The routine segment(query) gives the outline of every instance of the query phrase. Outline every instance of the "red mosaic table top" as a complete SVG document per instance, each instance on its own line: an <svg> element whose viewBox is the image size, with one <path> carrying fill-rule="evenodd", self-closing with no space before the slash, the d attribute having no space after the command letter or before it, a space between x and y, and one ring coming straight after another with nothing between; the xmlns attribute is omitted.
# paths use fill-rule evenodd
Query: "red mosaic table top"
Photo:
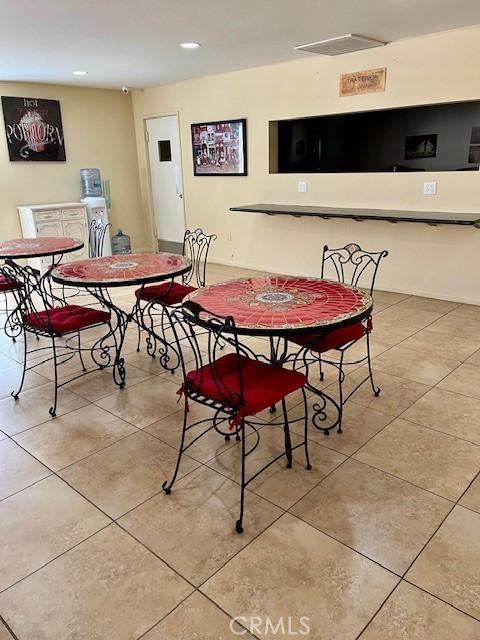
<svg viewBox="0 0 480 640"><path fill-rule="evenodd" d="M30 258L69 253L82 248L84 245L83 241L70 237L39 237L35 238L22 238L0 241L0 259L11 258L9 259Z"/></svg>
<svg viewBox="0 0 480 640"><path fill-rule="evenodd" d="M181 255L164 253L156 254L126 254L82 260L60 265L53 270L51 275L54 281L79 286L96 286L103 287L142 284L167 279L186 272L191 268L191 260Z"/></svg>
<svg viewBox="0 0 480 640"><path fill-rule="evenodd" d="M238 330L271 333L284 330L304 330L336 325L346 320L366 315L372 306L372 298L366 293L356 288L336 282L322 279L282 276L267 276L255 278L233 280L196 290L187 297L212 313L222 316L232 316Z"/></svg>

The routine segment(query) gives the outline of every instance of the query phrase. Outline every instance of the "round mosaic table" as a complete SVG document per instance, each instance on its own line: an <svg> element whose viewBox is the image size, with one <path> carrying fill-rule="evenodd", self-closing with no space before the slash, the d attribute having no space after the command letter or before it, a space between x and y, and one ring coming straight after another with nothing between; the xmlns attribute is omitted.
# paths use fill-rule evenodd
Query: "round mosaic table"
<svg viewBox="0 0 480 640"><path fill-rule="evenodd" d="M370 314L373 304L371 296L358 288L323 279L286 276L267 276L233 280L209 286L195 291L185 298L198 304L206 310L220 316L230 316L234 319L237 333L247 335L286 335L290 332L307 332L329 330L360 321Z"/></svg>
<svg viewBox="0 0 480 640"><path fill-rule="evenodd" d="M83 241L70 237L39 237L37 238L23 238L0 241L0 259L8 259L13 260L17 259L34 258L62 255L76 251L84 247Z"/></svg>
<svg viewBox="0 0 480 640"><path fill-rule="evenodd" d="M156 254L126 254L81 260L57 266L51 273L52 280L63 285L84 288L115 316L115 322L110 322L110 331L98 341L98 348L104 354L108 340L113 338L113 347L115 354L113 365L113 380L122 389L125 385L126 374L124 360L121 354L127 327L132 320L138 323L141 316L138 312L140 296L136 297L131 311L127 312L113 302L108 292L109 288L137 285L144 286L149 283L170 280L189 271L192 263L190 259L182 255L166 253ZM148 330L148 326L142 328Z"/></svg>

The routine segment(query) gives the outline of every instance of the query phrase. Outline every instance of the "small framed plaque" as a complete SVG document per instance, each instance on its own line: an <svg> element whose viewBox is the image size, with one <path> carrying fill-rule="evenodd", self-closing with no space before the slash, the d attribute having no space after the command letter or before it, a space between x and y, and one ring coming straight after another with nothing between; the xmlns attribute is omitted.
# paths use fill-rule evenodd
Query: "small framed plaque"
<svg viewBox="0 0 480 640"><path fill-rule="evenodd" d="M385 91L386 82L386 67L373 69L340 75L339 92L340 97Z"/></svg>

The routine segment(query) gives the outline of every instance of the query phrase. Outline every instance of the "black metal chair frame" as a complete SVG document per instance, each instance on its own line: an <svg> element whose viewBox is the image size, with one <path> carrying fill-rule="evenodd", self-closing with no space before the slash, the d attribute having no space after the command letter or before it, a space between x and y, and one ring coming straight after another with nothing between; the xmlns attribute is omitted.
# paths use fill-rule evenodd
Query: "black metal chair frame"
<svg viewBox="0 0 480 640"><path fill-rule="evenodd" d="M109 331L91 346L84 349L81 345L81 332L86 329L77 329L61 334L54 332L49 315L40 316L41 311L67 305L65 298L58 295L58 290L52 286L50 273L60 262L63 256L60 254L53 257L50 267L42 274L30 266L20 266L8 258L0 268L0 272L11 282L17 281L22 282L24 286L15 290L18 320L21 325L21 333L24 343L22 363L23 367L21 380L17 389L11 392L11 396L17 401L23 388L26 372L48 362L52 362L54 370L54 399L48 413L55 418L58 399L58 390L69 383L90 373L113 365L114 361L111 354L111 346L107 344L108 337L115 334L111 322L88 325L88 330L107 323ZM76 356L80 357L81 373L59 383L59 367ZM51 340L50 345L28 349L27 335L34 335L37 340L43 337ZM45 328L38 328L31 325L27 320L29 313L41 317ZM89 353L97 367L87 370L82 357L85 352ZM60 340L64 340L63 344L56 344Z"/></svg>
<svg viewBox="0 0 480 640"><path fill-rule="evenodd" d="M169 354L168 342L164 339L157 339L160 333L160 338L165 335L167 328L167 316L164 311L165 306L179 306L177 305L168 305L160 299L154 299L142 305L139 297L135 310L135 319L138 326L138 332L137 351L140 351L141 330L146 330L146 338L147 352L151 357L160 356L160 362L162 366L173 373L179 366L179 355L174 348ZM206 274L208 254L212 242L218 238L216 234L205 234L200 227L193 231L187 230L185 231L182 249L182 254L191 260L192 268L181 276L183 285L190 285L194 281L198 289L204 287L206 283ZM164 295L168 296L169 289L167 287ZM171 279L170 286L174 286L175 282Z"/></svg>
<svg viewBox="0 0 480 640"><path fill-rule="evenodd" d="M249 417L237 418L238 411L244 404L243 392L244 384L240 356L252 356L239 341L233 318L220 316L208 312L194 302L188 301L181 308L175 307L165 308L165 312L168 317L168 325L173 334L179 356L183 379L183 384L179 393L184 398L184 414L177 462L171 479L163 483L162 488L166 494L170 494L179 470L183 453L209 431L214 430L228 441L233 434L241 444L240 512L235 526L237 533L243 533L244 500L245 488L266 469L285 456L287 468L291 468L293 463L293 450L304 446L307 470L311 470L308 449L308 409L305 388L302 388L305 415L289 422L285 399L282 399L283 419L282 423L270 423L264 426ZM278 424L282 424L284 433L285 451L274 458L247 479L246 473L246 460L258 447L260 440L259 426L265 429ZM238 391L232 391L224 382L216 364L227 341L231 346L236 357L236 374L238 378ZM214 385L220 398L226 398L223 402L204 396L195 391L188 377L188 371L202 371L203 365L210 365L210 370L213 374ZM211 408L214 413L213 417L188 424L189 408L188 401L193 401ZM290 424L299 421L304 421L304 441L292 447L290 432ZM203 332L208 331L208 353L202 353L197 340L198 331ZM188 432L202 424L208 426L186 445L186 438ZM186 365L184 351L187 346L194 354L193 362ZM246 428L250 428L255 436L252 446L247 447L250 443L246 441ZM195 387L201 388L201 377L199 385L197 380Z"/></svg>
<svg viewBox="0 0 480 640"><path fill-rule="evenodd" d="M339 417L336 423L338 433L342 432L343 409L345 404L365 382L370 381L374 395L378 396L381 390L374 382L371 360L370 333L368 326L371 321L371 316L362 321L365 326L365 333L361 338L355 339L343 345L332 349L340 353L339 361L331 360L312 350L317 342L321 342L326 334L320 335L312 340L311 344L301 351L304 365L308 365L317 360L319 368L320 382L324 379L323 365L327 364L337 369L339 396L338 406L339 410ZM388 251L369 252L364 250L356 243L349 243L343 247L337 248L330 248L325 244L323 248L321 271L321 278L326 277L326 267L331 266L338 282L358 287L362 278L369 271L371 275L370 284L368 288L369 295L373 294L378 270L382 259L388 256ZM366 362L368 366L368 375L352 389L347 396L343 398L343 383L346 375L344 368L350 366L360 365ZM345 355L349 349L364 338L366 342L366 356L354 361L345 361ZM331 427L325 428L314 422L314 426L329 436ZM309 383L310 389L315 390L313 385Z"/></svg>
<svg viewBox="0 0 480 640"><path fill-rule="evenodd" d="M105 242L105 238L107 231L113 226L109 223L105 225L100 219L93 219L89 225L89 258L95 258L103 256L103 250Z"/></svg>

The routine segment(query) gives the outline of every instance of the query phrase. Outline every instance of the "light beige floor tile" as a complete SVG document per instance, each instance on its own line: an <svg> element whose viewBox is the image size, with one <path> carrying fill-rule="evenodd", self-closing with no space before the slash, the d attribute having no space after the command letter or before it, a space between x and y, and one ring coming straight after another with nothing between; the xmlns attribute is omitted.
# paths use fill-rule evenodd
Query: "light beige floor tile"
<svg viewBox="0 0 480 640"><path fill-rule="evenodd" d="M419 331L418 326L412 326L404 322L401 322L388 318L384 320L380 316L385 312L381 312L375 315L373 323L373 334L378 341L386 345L393 346L401 342Z"/></svg>
<svg viewBox="0 0 480 640"><path fill-rule="evenodd" d="M10 368L16 364L16 361L10 357L9 357L3 353L0 352L0 371L3 371Z"/></svg>
<svg viewBox="0 0 480 640"><path fill-rule="evenodd" d="M406 308L440 313L442 314L446 314L458 308L459 307L459 303L431 298L416 296L411 296L397 303L396 307L401 308Z"/></svg>
<svg viewBox="0 0 480 640"><path fill-rule="evenodd" d="M11 440L5 439L0 442L0 500L46 477L50 474L50 470L48 469Z"/></svg>
<svg viewBox="0 0 480 640"><path fill-rule="evenodd" d="M229 435L231 439L227 442L224 436L220 434L213 428L197 440L188 451L188 455L200 462L206 462L235 444L235 437L230 430L225 414L222 419L219 415L218 428ZM144 430L179 450L183 423L184 413L182 409L145 428ZM186 435L185 445L197 437L211 425L215 414L213 409L197 403L191 402L187 418L190 425L198 421L206 421L193 428Z"/></svg>
<svg viewBox="0 0 480 640"><path fill-rule="evenodd" d="M61 471L60 475L70 484L112 517L116 518L133 508L160 491L164 481L169 479L173 472L177 458L177 451L152 436L143 432L139 432L125 438L105 449ZM179 477L195 468L199 464L186 455L182 459Z"/></svg>
<svg viewBox="0 0 480 640"><path fill-rule="evenodd" d="M480 469L480 447L465 441L411 423L401 419L396 419L355 454L356 459L376 467L451 500L457 500Z"/></svg>
<svg viewBox="0 0 480 640"><path fill-rule="evenodd" d="M379 321L383 323L391 322L392 326L396 324L408 326L419 330L427 326L441 318L443 314L438 312L419 309L414 309L403 306L400 304L388 308L376 315L374 325L377 325Z"/></svg>
<svg viewBox="0 0 480 640"><path fill-rule="evenodd" d="M404 413L401 417L411 421L436 430L474 442L480 445L480 400L468 397L438 388L434 388L421 398Z"/></svg>
<svg viewBox="0 0 480 640"><path fill-rule="evenodd" d="M142 348L141 352L133 351L125 355L125 359L127 370L127 374L129 369L134 367L151 375L156 375L169 374L171 375L169 371L165 371L160 364L159 357L154 358L147 354L146 350Z"/></svg>
<svg viewBox="0 0 480 640"><path fill-rule="evenodd" d="M311 631L307 637L314 640L355 638L396 584L398 579L382 568L299 520L287 514L243 550L205 584L201 589L231 615L252 615L252 607L255 615L278 620L281 616L290 615L293 623L300 625L300 617L306 616ZM263 637L271 639L276 636L270 633ZM277 562L272 562L274 558L282 559Z"/></svg>
<svg viewBox="0 0 480 640"><path fill-rule="evenodd" d="M476 478L470 486L467 491L461 499L460 503L464 506L480 513L480 475L476 477Z"/></svg>
<svg viewBox="0 0 480 640"><path fill-rule="evenodd" d="M191 592L192 588L157 558L115 525L111 525L57 559L39 571L0 595L0 609L4 618L22 640L94 640L128 640L137 639L168 613Z"/></svg>
<svg viewBox="0 0 480 640"><path fill-rule="evenodd" d="M457 360L450 360L438 354L434 357L425 355L419 356L418 352L397 346L374 358L372 365L374 371L380 371L428 385L433 385L438 383L458 366Z"/></svg>
<svg viewBox="0 0 480 640"><path fill-rule="evenodd" d="M269 500L282 508L287 509L318 483L322 478L345 460L345 456L311 442L309 446L310 460L312 467L310 471L305 469L305 456L303 446L293 451L293 466L290 470L286 468L286 458L283 456L264 471L248 485L249 490ZM271 425L267 425L260 430L260 444L246 460L246 477L249 478L259 471L263 466L285 451L283 429ZM210 467L238 482L240 481L241 461L240 455L241 451L240 443L208 462ZM246 440L247 452L255 443L255 435L251 435ZM292 433L292 447L301 442L304 438Z"/></svg>
<svg viewBox="0 0 480 640"><path fill-rule="evenodd" d="M11 396L12 391L16 391L18 388L20 383L23 370L22 366L18 365L13 367L2 370L0 377L0 400ZM32 371L27 371L25 377L23 389L25 390L47 384L48 380L42 376Z"/></svg>
<svg viewBox="0 0 480 640"><path fill-rule="evenodd" d="M405 340L402 344L402 348L406 348L435 357L439 354L446 358L462 362L476 351L480 346L480 341L475 334L470 335L469 338L450 336L446 339L444 334L432 331L430 326Z"/></svg>
<svg viewBox="0 0 480 640"><path fill-rule="evenodd" d="M13 640L13 636L9 633L6 627L0 622L0 640Z"/></svg>
<svg viewBox="0 0 480 640"><path fill-rule="evenodd" d="M7 435L1 431L0 432L0 441L6 439L7 437Z"/></svg>
<svg viewBox="0 0 480 640"><path fill-rule="evenodd" d="M292 508L291 512L316 527L400 575L404 573L451 508L452 503L364 464L351 460L340 466Z"/></svg>
<svg viewBox="0 0 480 640"><path fill-rule="evenodd" d="M373 296L374 300L382 303L383 304L389 304L391 305L396 304L410 297L409 294L405 294L401 293L384 291L380 290L375 290Z"/></svg>
<svg viewBox="0 0 480 640"><path fill-rule="evenodd" d="M454 371L438 384L439 388L480 399L480 369L479 367L467 364L463 364Z"/></svg>
<svg viewBox="0 0 480 640"><path fill-rule="evenodd" d="M480 350L478 350L469 357L466 361L466 363L471 365L480 366Z"/></svg>
<svg viewBox="0 0 480 640"><path fill-rule="evenodd" d="M127 387L99 400L96 404L123 419L140 428L148 426L166 416L179 410L177 390L178 386L162 377L154 376L146 382Z"/></svg>
<svg viewBox="0 0 480 640"><path fill-rule="evenodd" d="M457 506L443 524L414 564L407 574L407 579L432 594L437 596L465 612L480 619L480 583L479 579L480 561L480 514Z"/></svg>
<svg viewBox="0 0 480 640"><path fill-rule="evenodd" d="M230 624L232 619L199 592L194 592L170 614L147 634L141 640L234 640L240 638L247 640L254 640L252 636L241 627L233 622L231 628Z"/></svg>
<svg viewBox="0 0 480 640"><path fill-rule="evenodd" d="M49 419L49 408L53 405L54 393L53 384L48 384L22 391L17 401L10 397L0 401L0 426L5 433L13 435L42 423ZM86 405L88 401L62 387L58 393L57 417Z"/></svg>
<svg viewBox="0 0 480 640"><path fill-rule="evenodd" d="M454 309L450 313L451 316L459 316L467 318L476 320L480 320L480 305L460 304Z"/></svg>
<svg viewBox="0 0 480 640"><path fill-rule="evenodd" d="M383 429L395 417L358 404L350 400L345 406L343 418L343 432L339 434L334 428L328 436L316 429L310 419L309 440L347 455L351 455L367 442L374 435ZM294 422L291 427L293 432L303 435L303 422ZM299 407L291 411L289 416L292 421L303 414L303 408ZM313 395L308 400L310 418L313 411L312 405L318 401ZM333 418L329 418L329 422L333 422Z"/></svg>
<svg viewBox="0 0 480 640"><path fill-rule="evenodd" d="M181 575L197 586L201 584L278 517L283 512L271 504L248 491L245 501L244 532L241 536L235 532L235 523L239 516L240 502L240 488L236 483L209 469L203 468L190 474L174 484L171 495L159 494L121 518L119 523Z"/></svg>
<svg viewBox="0 0 480 640"><path fill-rule="evenodd" d="M3 542L0 546L0 591L10 586L96 532L111 521L54 475L0 502L0 538Z"/></svg>
<svg viewBox="0 0 480 640"><path fill-rule="evenodd" d="M119 390L113 379L112 367L102 370L94 371L83 377L68 383L67 389L88 400L94 402L111 394ZM148 383L151 376L149 373L131 365L127 360L126 367L126 386L132 386L142 382Z"/></svg>
<svg viewBox="0 0 480 640"><path fill-rule="evenodd" d="M430 331L452 336L461 337L467 339L478 336L480 333L480 319L474 319L448 314L431 324L429 328Z"/></svg>
<svg viewBox="0 0 480 640"><path fill-rule="evenodd" d="M361 640L451 640L455 638L466 640L477 640L480 636L480 623L453 608L447 604L403 581L389 598L380 611L361 636Z"/></svg>
<svg viewBox="0 0 480 640"><path fill-rule="evenodd" d="M378 371L374 371L374 384L381 389L380 395L375 397L369 379L352 395L352 399L357 403L387 414L398 416L429 390L430 386ZM368 376L368 367L361 367L346 377L343 386L344 398L363 380ZM327 393L336 398L338 397L338 389L336 384L327 388Z"/></svg>
<svg viewBox="0 0 480 640"><path fill-rule="evenodd" d="M137 431L135 427L106 411L94 405L87 406L33 428L15 437L16 441L24 448L50 468L56 471L81 459L107 446L128 435Z"/></svg>

